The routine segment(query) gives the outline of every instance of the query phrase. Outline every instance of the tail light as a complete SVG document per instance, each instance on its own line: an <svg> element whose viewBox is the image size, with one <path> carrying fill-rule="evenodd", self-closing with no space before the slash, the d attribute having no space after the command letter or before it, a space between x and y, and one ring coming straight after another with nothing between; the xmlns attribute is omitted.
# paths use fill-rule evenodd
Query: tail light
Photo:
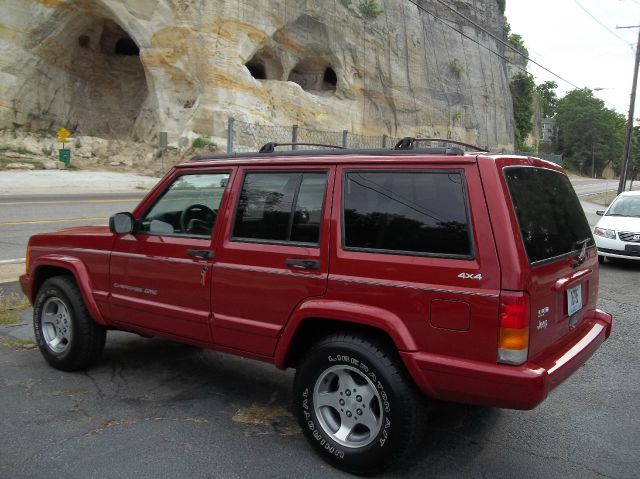
<svg viewBox="0 0 640 479"><path fill-rule="evenodd" d="M498 343L498 363L517 365L522 364L528 359L529 329L529 313L530 309L528 295L521 292L502 292L500 296L499 330Z"/></svg>

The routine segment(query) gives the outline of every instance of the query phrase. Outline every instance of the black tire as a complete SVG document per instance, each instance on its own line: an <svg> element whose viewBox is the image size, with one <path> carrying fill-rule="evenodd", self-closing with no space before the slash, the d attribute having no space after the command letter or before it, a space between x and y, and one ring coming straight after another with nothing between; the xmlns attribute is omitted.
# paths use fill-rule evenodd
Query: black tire
<svg viewBox="0 0 640 479"><path fill-rule="evenodd" d="M598 260L599 264L604 264L605 262L605 257L601 255L598 255Z"/></svg>
<svg viewBox="0 0 640 479"><path fill-rule="evenodd" d="M47 362L56 369L67 371L73 371L87 368L99 358L104 348L106 333L105 328L96 323L90 315L83 300L82 295L74 279L68 276L56 276L45 281L39 289L34 302L34 334L40 351Z"/></svg>
<svg viewBox="0 0 640 479"><path fill-rule="evenodd" d="M296 372L294 384L294 407L305 436L319 455L334 467L352 473L366 475L377 473L403 459L420 441L424 429L426 416L423 397L417 390L396 352L385 343L353 334L345 333L328 336L312 347L303 359ZM343 428L350 431L346 437Z"/></svg>

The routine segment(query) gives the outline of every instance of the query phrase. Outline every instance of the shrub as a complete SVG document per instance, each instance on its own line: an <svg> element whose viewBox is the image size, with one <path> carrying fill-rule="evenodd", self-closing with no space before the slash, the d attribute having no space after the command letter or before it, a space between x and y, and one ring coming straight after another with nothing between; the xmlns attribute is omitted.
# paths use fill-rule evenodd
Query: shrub
<svg viewBox="0 0 640 479"><path fill-rule="evenodd" d="M369 18L376 18L385 11L380 7L380 6L376 0L365 0L360 2L358 8L361 14Z"/></svg>
<svg viewBox="0 0 640 479"><path fill-rule="evenodd" d="M203 148L207 146L211 143L210 141L204 138L200 137L197 138L193 140L192 147L195 148Z"/></svg>

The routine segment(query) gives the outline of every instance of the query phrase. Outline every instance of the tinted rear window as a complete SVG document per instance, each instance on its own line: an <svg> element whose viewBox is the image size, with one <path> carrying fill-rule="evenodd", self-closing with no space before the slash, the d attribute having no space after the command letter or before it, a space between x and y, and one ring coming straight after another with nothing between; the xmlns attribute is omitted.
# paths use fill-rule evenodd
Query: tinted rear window
<svg viewBox="0 0 640 479"><path fill-rule="evenodd" d="M346 181L344 195L344 246L348 248L398 254L440 255L470 257L472 252L464 176L461 171L350 171L345 174Z"/></svg>
<svg viewBox="0 0 640 479"><path fill-rule="evenodd" d="M578 198L567 176L559 171L533 167L506 167L504 173L530 264L560 256L582 248L581 242L588 238L588 245L594 244L591 231Z"/></svg>

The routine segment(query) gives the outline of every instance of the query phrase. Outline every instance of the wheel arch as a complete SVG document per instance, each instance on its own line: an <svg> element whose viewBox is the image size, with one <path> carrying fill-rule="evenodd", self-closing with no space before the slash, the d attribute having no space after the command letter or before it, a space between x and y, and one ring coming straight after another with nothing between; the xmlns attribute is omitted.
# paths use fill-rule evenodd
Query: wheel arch
<svg viewBox="0 0 640 479"><path fill-rule="evenodd" d="M276 347L274 362L277 367L283 369L295 366L305 350L323 337L341 331L358 332L378 340L399 351L411 351L416 350L417 346L405 324L394 313L378 308L366 305L320 299L307 301L301 305L292 316L285 327Z"/></svg>
<svg viewBox="0 0 640 479"><path fill-rule="evenodd" d="M103 326L107 325L91 293L93 291L89 274L85 265L78 258L54 256L56 257L50 257L38 258L38 261L33 265L31 274L33 278L30 297L29 299L33 302L39 290L44 282L51 277L60 276L71 276L81 292L83 300L92 318L99 324Z"/></svg>

